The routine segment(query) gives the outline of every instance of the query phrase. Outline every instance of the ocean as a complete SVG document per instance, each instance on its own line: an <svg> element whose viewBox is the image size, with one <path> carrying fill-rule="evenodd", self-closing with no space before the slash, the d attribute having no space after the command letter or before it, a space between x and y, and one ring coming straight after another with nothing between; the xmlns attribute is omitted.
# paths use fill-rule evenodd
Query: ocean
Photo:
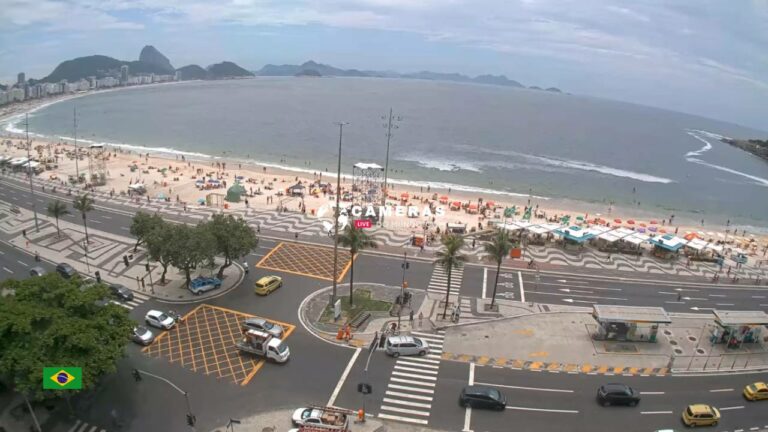
<svg viewBox="0 0 768 432"><path fill-rule="evenodd" d="M670 215L723 224L729 219L733 225L768 227L768 163L720 141L719 137L767 138L768 133L706 118L636 105L587 97L497 86L414 80L358 78L277 78L192 82L99 93L46 106L30 114L30 131L44 136L65 138L73 136L73 106L78 108L78 137L88 142L106 143L143 151L177 153L197 158L216 157L286 167L303 171L335 171L339 130L336 121L350 122L344 127L342 171L350 173L355 162L372 162L384 165L386 146L385 116L391 107L400 118L391 134L390 180L475 191L482 197L491 193L603 203L652 211L661 219ZM3 127L10 132L21 128L19 119Z"/></svg>

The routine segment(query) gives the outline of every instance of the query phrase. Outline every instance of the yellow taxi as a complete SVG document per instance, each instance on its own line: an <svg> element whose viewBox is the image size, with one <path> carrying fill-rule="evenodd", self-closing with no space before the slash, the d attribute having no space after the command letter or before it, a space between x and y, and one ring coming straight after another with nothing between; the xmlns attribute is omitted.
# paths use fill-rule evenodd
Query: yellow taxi
<svg viewBox="0 0 768 432"><path fill-rule="evenodd" d="M768 399L768 385L764 382L756 382L746 386L744 389L743 393L746 399L752 401Z"/></svg>
<svg viewBox="0 0 768 432"><path fill-rule="evenodd" d="M281 277L277 276L266 276L259 279L255 284L255 294L260 295L267 295L277 289L281 287L283 283Z"/></svg>
<svg viewBox="0 0 768 432"><path fill-rule="evenodd" d="M720 418L720 412L715 408L705 404L696 404L692 405L689 405L684 411L682 415L682 420L686 426L713 426L717 425Z"/></svg>

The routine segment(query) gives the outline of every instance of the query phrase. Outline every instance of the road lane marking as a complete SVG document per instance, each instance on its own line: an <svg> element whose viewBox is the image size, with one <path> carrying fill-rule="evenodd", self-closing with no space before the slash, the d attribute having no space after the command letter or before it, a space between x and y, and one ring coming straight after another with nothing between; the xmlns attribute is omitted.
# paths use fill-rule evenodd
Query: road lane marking
<svg viewBox="0 0 768 432"><path fill-rule="evenodd" d="M722 294L709 294L709 297L726 297L726 295Z"/></svg>
<svg viewBox="0 0 768 432"><path fill-rule="evenodd" d="M432 401L433 399L432 397L428 396L415 395L413 394L387 390L385 393L387 395L400 397L412 399L428 401ZM392 387L391 385L388 387Z"/></svg>
<svg viewBox="0 0 768 432"><path fill-rule="evenodd" d="M752 298L757 299L763 299L767 297L763 296L760 296L754 295L756 296L751 296Z"/></svg>
<svg viewBox="0 0 768 432"><path fill-rule="evenodd" d="M437 377L433 376L427 376L408 373L400 372L396 370L392 372L392 375L402 376L410 378L419 379L425 380L436 381Z"/></svg>
<svg viewBox="0 0 768 432"><path fill-rule="evenodd" d="M28 264L25 263L19 260L17 260L18 263L26 267L28 267Z"/></svg>
<svg viewBox="0 0 768 432"><path fill-rule="evenodd" d="M724 303L718 303L715 305L720 306L734 306L734 304Z"/></svg>
<svg viewBox="0 0 768 432"><path fill-rule="evenodd" d="M661 414L673 414L673 411L641 411L641 414L648 414L652 415Z"/></svg>
<svg viewBox="0 0 768 432"><path fill-rule="evenodd" d="M399 390L407 390L407 391L423 393L428 394L434 394L434 390L424 388L420 388L401 385L396 384L392 384L390 383L387 388L391 388Z"/></svg>
<svg viewBox="0 0 768 432"><path fill-rule="evenodd" d="M396 399L385 398L383 398L383 402L387 403L403 405L404 406L408 406L416 408L422 408L430 410L431 408L431 404L427 404L418 402L405 401Z"/></svg>
<svg viewBox="0 0 768 432"><path fill-rule="evenodd" d="M390 382L397 382L407 384L424 386L429 387L435 387L435 383L425 382L419 381L415 381L411 379L404 379L396 377L395 378L394 376L390 378ZM390 384L391 388L392 384Z"/></svg>
<svg viewBox="0 0 768 432"><path fill-rule="evenodd" d="M656 392L650 391L652 392L640 392L641 395L662 395L666 393L662 391L660 392Z"/></svg>
<svg viewBox="0 0 768 432"><path fill-rule="evenodd" d="M579 297L595 299L615 300L618 301L626 301L629 299L623 298L607 297L590 295L574 294L564 293L560 293L546 292L537 290L537 294L548 295L558 296L563 297Z"/></svg>
<svg viewBox="0 0 768 432"><path fill-rule="evenodd" d="M482 295L481 299L486 299L487 278L487 267L484 267L483 272L483 276Z"/></svg>
<svg viewBox="0 0 768 432"><path fill-rule="evenodd" d="M717 389L709 390L709 392L727 392L734 391L734 389L732 388L726 388L722 389Z"/></svg>
<svg viewBox="0 0 768 432"><path fill-rule="evenodd" d="M376 417L397 421L411 423L426 425L428 424L428 420L415 419L411 418L391 415L381 413Z"/></svg>
<svg viewBox="0 0 768 432"><path fill-rule="evenodd" d="M92 220L88 222L96 224L102 224L102 222L96 220Z"/></svg>
<svg viewBox="0 0 768 432"><path fill-rule="evenodd" d="M665 301L665 303L672 304L685 304L685 302L679 301Z"/></svg>
<svg viewBox="0 0 768 432"><path fill-rule="evenodd" d="M361 351L361 348L357 348L354 353L350 360L334 390L326 406L333 406L338 395L342 387L354 364Z"/></svg>
<svg viewBox="0 0 768 432"><path fill-rule="evenodd" d="M439 364L438 366L430 364L424 364L409 362L411 361L398 360L396 364L400 365L411 366L432 369L439 369Z"/></svg>
<svg viewBox="0 0 768 432"><path fill-rule="evenodd" d="M112 219L112 217L110 216L105 215L101 215L99 216L105 219Z"/></svg>
<svg viewBox="0 0 768 432"><path fill-rule="evenodd" d="M406 414L410 414L414 415L425 416L427 417L431 414L428 412L420 411L401 408L397 407L393 407L385 405L382 405L380 409L383 410L392 411Z"/></svg>
<svg viewBox="0 0 768 432"><path fill-rule="evenodd" d="M575 390L563 389L542 388L528 387L519 386L496 384L492 383L478 382L477 385L484 385L496 387L508 388L513 389L528 390L539 391L552 392L573 393Z"/></svg>
<svg viewBox="0 0 768 432"><path fill-rule="evenodd" d="M673 295L677 295L677 293L661 291L657 292L660 294Z"/></svg>
<svg viewBox="0 0 768 432"><path fill-rule="evenodd" d="M547 412L558 413L566 413L575 414L580 411L574 410L565 410L549 409L537 408L523 407L507 406L506 409L516 410L531 411Z"/></svg>
<svg viewBox="0 0 768 432"><path fill-rule="evenodd" d="M467 406L465 409L464 428L463 426L462 432L471 432L470 426L471 424L471 418L472 410L471 406ZM469 371L468 384L470 386L474 385L475 367L475 363L470 363L469 367Z"/></svg>
<svg viewBox="0 0 768 432"><path fill-rule="evenodd" d="M525 303L525 294L523 282L522 274L519 270L518 273L519 280L520 298L521 303Z"/></svg>
<svg viewBox="0 0 768 432"><path fill-rule="evenodd" d="M14 272L6 267L3 267L3 270L11 274L15 273Z"/></svg>
<svg viewBox="0 0 768 432"><path fill-rule="evenodd" d="M727 407L719 408L718 407L719 411L724 411L733 410L742 409L745 407L743 406L735 406L731 407Z"/></svg>
<svg viewBox="0 0 768 432"><path fill-rule="evenodd" d="M125 231L129 231L130 229L127 227L121 227L119 228Z"/></svg>

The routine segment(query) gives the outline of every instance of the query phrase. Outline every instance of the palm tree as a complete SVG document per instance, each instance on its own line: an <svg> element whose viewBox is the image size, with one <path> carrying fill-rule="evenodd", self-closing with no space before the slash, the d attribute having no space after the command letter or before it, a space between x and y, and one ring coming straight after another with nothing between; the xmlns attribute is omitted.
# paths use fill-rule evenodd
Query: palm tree
<svg viewBox="0 0 768 432"><path fill-rule="evenodd" d="M503 260L510 252L512 245L505 230L500 230L492 240L484 245L484 250L489 256L492 259L496 262L497 266L493 290L491 305L491 309L493 309L495 302L495 298L497 291L497 287L499 279L500 269Z"/></svg>
<svg viewBox="0 0 768 432"><path fill-rule="evenodd" d="M352 224L348 224L339 236L339 242L341 245L349 248L351 256L350 277L350 291L349 302L350 306L353 305L353 292L354 270L354 259L356 254L364 249L373 248L377 248L378 244L371 237L367 235L363 229L357 228Z"/></svg>
<svg viewBox="0 0 768 432"><path fill-rule="evenodd" d="M90 243L87 228L86 217L86 213L94 209L94 200L87 193L82 195L78 195L73 202L73 208L80 212L82 216L83 223L85 230L86 240L86 244Z"/></svg>
<svg viewBox="0 0 768 432"><path fill-rule="evenodd" d="M60 217L70 213L68 209L66 204L57 199L53 202L49 202L47 208L47 212L49 216L53 216L55 218L57 231L57 237L60 237L59 220Z"/></svg>
<svg viewBox="0 0 768 432"><path fill-rule="evenodd" d="M458 252L464 244L464 238L453 234L446 234L441 238L441 242L444 248L436 253L437 258L436 263L446 270L448 275L445 304L444 309L443 319L446 318L448 303L450 299L451 277L453 269L459 269L466 260L466 256Z"/></svg>

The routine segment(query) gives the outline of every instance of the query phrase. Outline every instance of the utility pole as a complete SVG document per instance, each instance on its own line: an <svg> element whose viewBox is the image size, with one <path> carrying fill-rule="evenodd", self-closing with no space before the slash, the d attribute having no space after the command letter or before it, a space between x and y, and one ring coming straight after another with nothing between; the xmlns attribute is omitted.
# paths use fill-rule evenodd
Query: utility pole
<svg viewBox="0 0 768 432"><path fill-rule="evenodd" d="M196 418L192 412L190 403L188 393L177 386L169 380L163 377L141 370L137 369L133 369L132 374L134 378L137 382L141 381L143 375L146 375L162 381L166 383L172 387L180 393L184 395L186 404L187 411L186 418L187 423L191 431L195 432L195 428Z"/></svg>
<svg viewBox="0 0 768 432"><path fill-rule="evenodd" d="M340 211L341 176L341 163L342 147L343 127L349 124L349 122L336 122L335 124L339 126L339 144L338 153L337 176L336 203L334 215L334 256L332 274L333 285L331 301L331 306L335 305L337 293L337 277L338 255L338 227Z"/></svg>
<svg viewBox="0 0 768 432"><path fill-rule="evenodd" d="M403 262L401 263L402 273L402 278L400 300L400 304L398 310L398 321L397 328L400 329L401 325L402 306L404 306L405 300L404 291L406 286L405 275L406 270L409 268L409 264L407 261L407 251L404 251L403 256Z"/></svg>
<svg viewBox="0 0 768 432"><path fill-rule="evenodd" d="M29 180L30 191L32 196L32 207L34 215L35 226L36 232L40 233L39 232L39 226L37 213L36 208L33 184L32 180L31 157L31 143L29 139L28 125L28 114L25 114L25 132L26 136L27 158L27 173Z"/></svg>
<svg viewBox="0 0 768 432"><path fill-rule="evenodd" d="M77 140L77 124L76 109L76 105L73 109L73 114L74 136L75 156L76 178L76 184L79 184L80 180L79 163L79 152Z"/></svg>
<svg viewBox="0 0 768 432"><path fill-rule="evenodd" d="M382 192L382 200L381 205L384 206L386 202L388 187L388 168L390 147L390 143L392 135L392 129L398 129L400 125L396 124L403 119L399 116L393 116L393 111L391 107L388 116L382 116L382 119L388 121L383 126L387 128L387 134L386 132L387 141L385 165L384 188ZM384 223L384 213L382 211L380 221L382 227Z"/></svg>

